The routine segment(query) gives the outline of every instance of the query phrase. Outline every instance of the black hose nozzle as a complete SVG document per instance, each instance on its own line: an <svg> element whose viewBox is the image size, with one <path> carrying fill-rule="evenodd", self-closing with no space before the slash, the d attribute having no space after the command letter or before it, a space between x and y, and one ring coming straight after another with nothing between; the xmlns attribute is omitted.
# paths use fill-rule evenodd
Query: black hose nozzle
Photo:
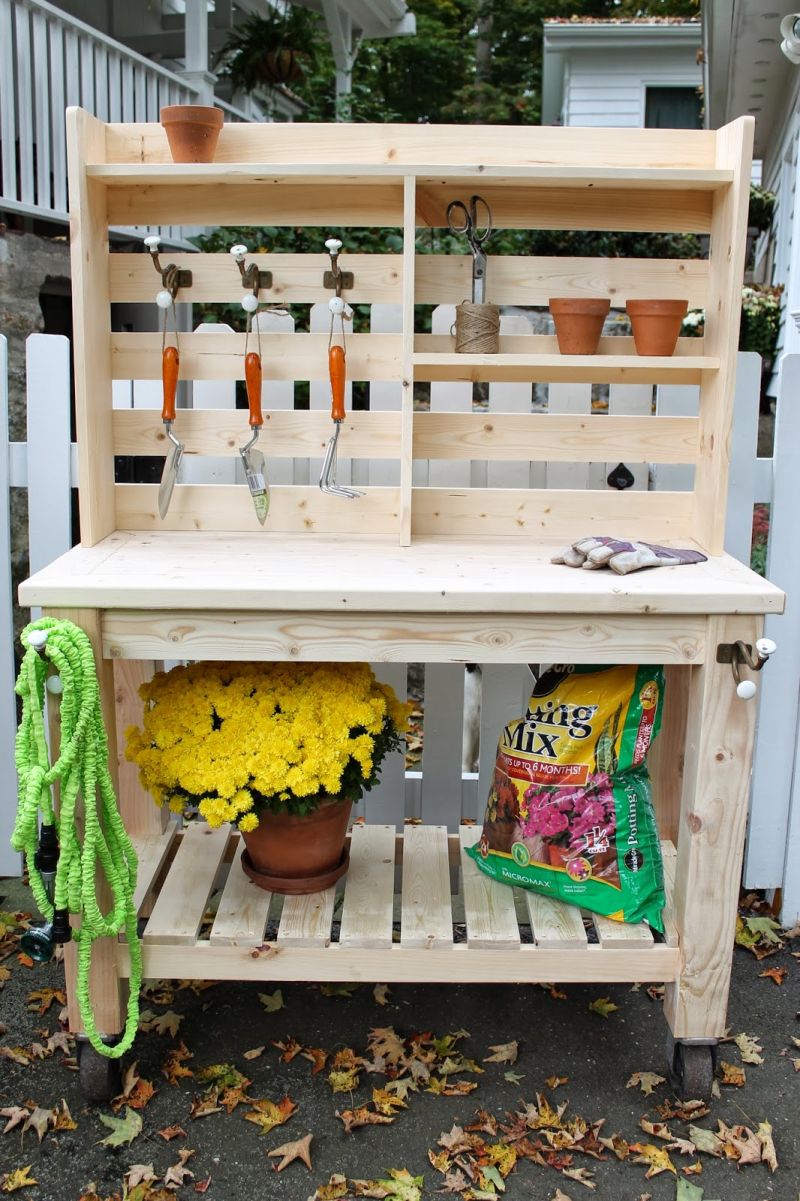
<svg viewBox="0 0 800 1201"><path fill-rule="evenodd" d="M72 937L72 931L69 919L69 913L67 909L56 909L53 914L51 938L54 944L63 944L69 942Z"/></svg>
<svg viewBox="0 0 800 1201"><path fill-rule="evenodd" d="M55 826L43 824L40 829L39 844L34 859L35 866L41 874L46 875L55 873L58 863L60 850L57 833Z"/></svg>

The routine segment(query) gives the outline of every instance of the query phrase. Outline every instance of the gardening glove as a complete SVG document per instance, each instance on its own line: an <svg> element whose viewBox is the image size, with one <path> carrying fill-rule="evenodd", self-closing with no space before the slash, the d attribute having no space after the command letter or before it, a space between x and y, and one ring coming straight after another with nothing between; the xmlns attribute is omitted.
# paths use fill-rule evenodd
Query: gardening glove
<svg viewBox="0 0 800 1201"><path fill-rule="evenodd" d="M581 538L550 559L552 563L593 570L608 566L618 574L626 574L643 568L692 564L706 561L706 556L699 551L667 547L657 544L624 541L605 536Z"/></svg>

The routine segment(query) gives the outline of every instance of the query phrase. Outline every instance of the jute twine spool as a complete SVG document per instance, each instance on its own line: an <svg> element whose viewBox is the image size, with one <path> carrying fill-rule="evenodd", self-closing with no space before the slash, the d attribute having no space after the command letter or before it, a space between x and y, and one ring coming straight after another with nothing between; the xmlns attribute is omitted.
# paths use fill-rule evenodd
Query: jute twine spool
<svg viewBox="0 0 800 1201"><path fill-rule="evenodd" d="M493 354L499 352L500 307L493 304L478 304L464 300L456 309L455 336L455 349L457 353L474 354Z"/></svg>

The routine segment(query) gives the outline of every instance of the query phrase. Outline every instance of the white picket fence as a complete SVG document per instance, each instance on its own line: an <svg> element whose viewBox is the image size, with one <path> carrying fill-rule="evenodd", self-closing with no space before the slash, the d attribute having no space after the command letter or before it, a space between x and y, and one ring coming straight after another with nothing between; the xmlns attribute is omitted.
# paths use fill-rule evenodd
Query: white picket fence
<svg viewBox="0 0 800 1201"><path fill-rule="evenodd" d="M462 666L436 664L426 668L423 760L420 771L405 772L402 756L395 755L361 810L371 821L398 822L407 815L452 825L462 816L479 817L488 788L498 731L506 721L524 711L529 685L528 669L485 664L482 675L479 772L463 772L464 672ZM796 771L800 629L789 618L769 618L768 631L780 648L761 679L761 710L745 876L747 887L783 888L784 917L789 920L800 914L800 786L800 771ZM0 567L8 562L8 487L28 487L31 565L34 571L70 547L69 492L75 473L75 448L69 445L69 343L61 337L34 334L28 341L28 442L9 445L9 453L0 460ZM745 353L739 359L726 548L745 562L749 560L753 503L772 502L769 577L796 597L800 591L800 563L792 555L793 463L784 462L797 440L799 418L792 403L800 384L800 355L784 359L774 459L755 458L760 359ZM614 463L565 464L438 461L414 463L416 482L453 486L601 487ZM12 752L14 723L9 582L0 579L0 795L9 800L0 809L0 873L15 874L19 863L8 847L15 791ZM658 487L678 490L691 484L691 467L632 465L636 488ZM533 404L531 383L490 384L487 404L488 412L528 412ZM234 482L240 478L238 459L187 459L181 477L196 482ZM340 478L357 483L392 483L399 465L385 460L340 461ZM591 412L592 392L589 384L550 385L546 402L549 412ZM159 381L115 382L114 407L161 407ZM235 408L235 385L227 381L195 382L185 403L204 408ZM651 386L611 386L609 412L650 414L654 397ZM442 411L472 411L473 385L437 382L431 386L431 409ZM666 386L656 389L657 412L672 415L697 413L698 389L690 386ZM270 464L270 478L276 482L308 483L319 474L318 460L279 460ZM400 384L371 383L368 401L372 409L400 407ZM264 404L271 408L294 408L294 384L273 381L265 383ZM373 331L392 332L399 328L399 306L373 305L370 324ZM405 664L380 664L375 670L402 695L407 685ZM450 330L454 310L445 305L434 313L434 333ZM321 382L311 384L310 403L313 408L327 408L328 388ZM289 317L267 313L260 318L263 331L288 328ZM529 333L525 316L505 316L503 333ZM5 344L0 338L0 417L5 415ZM327 306L311 309L311 330L327 330Z"/></svg>

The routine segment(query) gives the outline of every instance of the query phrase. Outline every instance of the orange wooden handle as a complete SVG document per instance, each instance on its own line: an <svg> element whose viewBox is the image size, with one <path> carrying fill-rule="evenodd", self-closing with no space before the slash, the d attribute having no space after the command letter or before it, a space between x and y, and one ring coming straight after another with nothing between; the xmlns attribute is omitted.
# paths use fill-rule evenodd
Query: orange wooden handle
<svg viewBox="0 0 800 1201"><path fill-rule="evenodd" d="M345 390L346 372L344 347L335 345L329 348L329 371L332 401L331 416L334 421L343 421L345 417Z"/></svg>
<svg viewBox="0 0 800 1201"><path fill-rule="evenodd" d="M255 352L248 352L245 358L245 378L249 412L249 423L251 427L260 427L264 424L261 407L262 373L261 355Z"/></svg>
<svg viewBox="0 0 800 1201"><path fill-rule="evenodd" d="M173 346L168 346L163 349L162 361L163 404L162 411L162 421L171 422L175 420L176 412L176 394L179 371L179 354L177 348Z"/></svg>

